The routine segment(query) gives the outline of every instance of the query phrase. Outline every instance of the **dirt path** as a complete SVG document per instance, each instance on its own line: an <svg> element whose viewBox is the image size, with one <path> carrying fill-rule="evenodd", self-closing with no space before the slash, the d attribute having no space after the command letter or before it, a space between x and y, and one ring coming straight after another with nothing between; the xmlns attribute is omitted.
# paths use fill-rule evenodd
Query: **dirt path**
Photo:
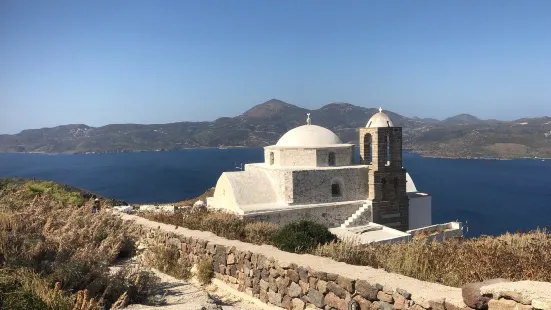
<svg viewBox="0 0 551 310"><path fill-rule="evenodd" d="M155 269L151 269L160 279L160 284L157 292L152 298L164 301L158 306L134 305L129 305L126 309L133 310L149 309L168 310L216 310L220 309L225 310L258 310L262 309L251 302L244 300L221 288L211 284L205 287L200 285L194 281L184 281L162 273ZM138 269L137 261L133 260L111 267L112 273L124 265L129 265Z"/></svg>

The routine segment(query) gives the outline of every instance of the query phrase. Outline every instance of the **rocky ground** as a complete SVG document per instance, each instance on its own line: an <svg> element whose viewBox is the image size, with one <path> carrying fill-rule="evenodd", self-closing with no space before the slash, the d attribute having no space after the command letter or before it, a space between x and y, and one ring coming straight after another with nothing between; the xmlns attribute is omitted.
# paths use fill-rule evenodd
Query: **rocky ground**
<svg viewBox="0 0 551 310"><path fill-rule="evenodd" d="M131 304L125 309L134 310L150 309L163 310L258 310L263 309L250 302L242 299L225 290L213 284L206 286L201 286L195 281L183 281L160 272L152 268L152 271L160 278L161 282L156 293L152 298L158 301L159 305L155 306ZM135 268L139 268L135 258L110 268L114 271L126 265L130 265Z"/></svg>

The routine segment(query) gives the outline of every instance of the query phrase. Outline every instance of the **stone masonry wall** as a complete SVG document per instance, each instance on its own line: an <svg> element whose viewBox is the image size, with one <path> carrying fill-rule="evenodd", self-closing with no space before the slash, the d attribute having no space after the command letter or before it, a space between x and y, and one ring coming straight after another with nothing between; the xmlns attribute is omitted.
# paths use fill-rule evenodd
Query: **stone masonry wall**
<svg viewBox="0 0 551 310"><path fill-rule="evenodd" d="M517 292L514 283L500 287L490 287L479 285L469 290L470 294L466 298L464 290L426 282L368 267L347 265L325 258L308 255L301 255L284 252L270 246L259 246L218 237L208 232L194 231L179 227L153 222L133 215L121 214L122 219L135 221L139 228L143 243L150 246L160 244L175 247L194 263L207 258L212 258L215 277L236 289L258 299L264 303L287 309L348 309L348 303L352 300L357 301L361 309L405 309L416 310L431 309L436 310L483 309L497 310L520 309L526 310L541 309L551 309L551 299L539 296L536 288L540 285L543 294L551 292L551 283L528 282L522 284L531 288L532 295ZM470 302L472 307L468 307L464 301Z"/></svg>
<svg viewBox="0 0 551 310"><path fill-rule="evenodd" d="M279 225L284 225L297 219L310 220L324 225L331 228L338 227L342 224L361 207L363 203L345 203L347 204L329 205L319 205L307 208L303 207L295 209L278 210L271 212L262 212L249 214L243 215L253 221L270 222Z"/></svg>

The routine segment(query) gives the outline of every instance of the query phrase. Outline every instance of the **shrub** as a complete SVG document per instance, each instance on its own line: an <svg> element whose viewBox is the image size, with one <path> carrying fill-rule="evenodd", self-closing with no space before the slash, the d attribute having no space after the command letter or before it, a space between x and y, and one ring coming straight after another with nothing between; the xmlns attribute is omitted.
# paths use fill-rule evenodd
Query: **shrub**
<svg viewBox="0 0 551 310"><path fill-rule="evenodd" d="M297 222L292 222L280 228L273 238L273 242L279 249L290 252L301 253L305 253L312 250L320 244L325 244L333 241L337 239L335 235L329 232L328 228L320 224L310 221L295 221Z"/></svg>
<svg viewBox="0 0 551 310"><path fill-rule="evenodd" d="M219 236L229 239L233 239L242 240L244 232L245 222L241 218L236 215L231 214L223 212L208 212L207 215L203 219L201 224L202 228L201 230L210 231L214 233Z"/></svg>
<svg viewBox="0 0 551 310"><path fill-rule="evenodd" d="M178 250L174 246L156 245L147 249L144 257L146 265L157 269L162 272L175 277L175 278L187 280L191 277L191 263L187 259L187 257L180 257Z"/></svg>
<svg viewBox="0 0 551 310"><path fill-rule="evenodd" d="M210 281L214 273L213 265L213 261L210 257L202 260L198 263L197 268L197 278L201 284L208 284Z"/></svg>
<svg viewBox="0 0 551 310"><path fill-rule="evenodd" d="M272 223L266 222L253 222L247 223L244 227L244 241L247 242L257 244L259 245L266 244L272 245L273 244L272 240L278 230L278 226Z"/></svg>

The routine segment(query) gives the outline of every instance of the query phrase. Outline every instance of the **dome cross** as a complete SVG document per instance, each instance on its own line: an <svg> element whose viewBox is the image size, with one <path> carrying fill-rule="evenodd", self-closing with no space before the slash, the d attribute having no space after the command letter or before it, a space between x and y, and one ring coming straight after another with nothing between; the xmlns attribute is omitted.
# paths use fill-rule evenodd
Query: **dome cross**
<svg viewBox="0 0 551 310"><path fill-rule="evenodd" d="M381 113L383 109L381 108L383 107L379 107L379 112Z"/></svg>
<svg viewBox="0 0 551 310"><path fill-rule="evenodd" d="M310 125L311 124L310 113L307 113L307 120L306 121L307 125Z"/></svg>

